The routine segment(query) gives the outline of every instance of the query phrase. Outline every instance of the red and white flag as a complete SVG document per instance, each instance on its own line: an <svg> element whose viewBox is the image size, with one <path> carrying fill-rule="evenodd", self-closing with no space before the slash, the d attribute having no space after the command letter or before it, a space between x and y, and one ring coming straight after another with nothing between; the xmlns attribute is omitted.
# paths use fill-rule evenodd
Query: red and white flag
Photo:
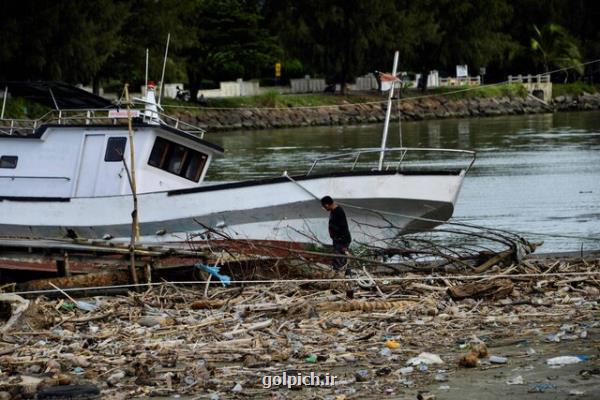
<svg viewBox="0 0 600 400"><path fill-rule="evenodd" d="M400 81L400 79L396 76L390 73L383 73L379 72L379 77L381 84L381 91L386 91L390 90L395 83Z"/></svg>

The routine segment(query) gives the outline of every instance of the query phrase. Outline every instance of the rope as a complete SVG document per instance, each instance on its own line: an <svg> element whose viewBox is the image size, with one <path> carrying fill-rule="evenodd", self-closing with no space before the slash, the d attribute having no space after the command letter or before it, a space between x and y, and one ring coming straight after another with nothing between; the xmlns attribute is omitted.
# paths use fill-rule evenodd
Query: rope
<svg viewBox="0 0 600 400"><path fill-rule="evenodd" d="M315 199L320 202L320 198L315 194L302 185L291 177L287 172L288 171L284 171L283 176L293 183L305 192L311 196Z"/></svg>
<svg viewBox="0 0 600 400"><path fill-rule="evenodd" d="M498 231L513 234L555 237L595 241L600 241L600 237L590 236L567 235L535 232L515 230L504 230L495 228L491 228L481 225L471 224L467 224L456 219L453 220L459 222L452 222L452 220L445 221L443 220L421 217L386 211L364 207L354 205L342 202L338 202L341 206L382 214L430 222L436 222L453 225L462 226L491 231ZM285 171L283 176L296 185L315 199L320 201L320 197L319 197L304 186L295 180Z"/></svg>
<svg viewBox="0 0 600 400"><path fill-rule="evenodd" d="M374 282L378 281L386 283L398 281L415 281L444 280L452 279L471 280L481 279L512 278L556 277L591 276L595 276L600 275L600 271L595 272L534 273L512 274L490 274L468 275L423 276L419 277L413 276L397 277L399 276L379 277L369 277ZM241 284L273 284L284 283L289 284L349 282L361 282L364 278L330 278L308 279L279 279L257 280L231 280L230 283ZM66 292L75 291L99 290L114 289L120 289L140 287L148 287L166 285L206 285L208 281L163 281L160 282L103 286L87 287L67 288L61 289ZM21 295L46 294L59 292L59 290L53 289L47 289L43 290L35 290L29 291L11 292L12 294ZM210 284L220 284L220 282L210 282Z"/></svg>

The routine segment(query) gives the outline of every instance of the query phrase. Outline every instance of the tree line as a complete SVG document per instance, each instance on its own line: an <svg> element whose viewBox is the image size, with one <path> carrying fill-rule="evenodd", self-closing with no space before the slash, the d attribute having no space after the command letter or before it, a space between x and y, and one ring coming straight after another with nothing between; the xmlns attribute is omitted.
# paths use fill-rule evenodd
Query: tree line
<svg viewBox="0 0 600 400"><path fill-rule="evenodd" d="M186 82L193 92L219 81L240 78L274 80L274 64L282 63L282 80L310 75L326 78L330 82L343 83L374 70L390 70L393 51L400 50L400 70L419 72L435 69L452 76L456 64L468 64L472 75L477 75L481 66L486 68L486 82L504 80L508 74L545 72L553 69L570 68L560 79L581 79L599 73L596 64L584 68L583 61L600 58L600 30L595 26L600 17L600 3L592 0L215 0L2 0L0 7L0 80L60 80L72 83L92 84L95 88L109 82L128 82L137 85L144 81L145 48L151 49L150 76L159 79L167 33L172 33L166 81Z"/></svg>

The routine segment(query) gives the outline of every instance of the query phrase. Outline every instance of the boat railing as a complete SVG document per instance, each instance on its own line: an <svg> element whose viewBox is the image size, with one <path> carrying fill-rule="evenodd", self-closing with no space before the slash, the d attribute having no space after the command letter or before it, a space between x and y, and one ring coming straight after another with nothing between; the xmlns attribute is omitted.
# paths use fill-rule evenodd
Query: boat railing
<svg viewBox="0 0 600 400"><path fill-rule="evenodd" d="M476 152L471 150L451 149L426 148L395 147L397 148L385 148L385 155L393 154L396 157L387 157L384 170L388 171L392 168L399 172L407 162L406 158L408 154L413 153L417 154L430 152L433 153L461 154L470 156L470 161L465 170L465 174L469 171L476 159ZM370 148L350 152L321 157L314 160L306 175L311 175L319 163L327 162L339 159L348 159L352 160L351 172L355 170L361 157L366 154L381 154L381 148ZM373 170L378 169L375 163Z"/></svg>
<svg viewBox="0 0 600 400"><path fill-rule="evenodd" d="M34 134L39 127L47 124L70 125L117 125L126 124L128 118L127 109L119 108L113 108L109 109L70 109L52 110L37 119L0 119L0 134L9 135L17 135L26 136ZM137 120L140 120L145 123L156 124L162 124L203 138L205 131L201 128L176 118L159 112L147 110L131 109L131 117Z"/></svg>

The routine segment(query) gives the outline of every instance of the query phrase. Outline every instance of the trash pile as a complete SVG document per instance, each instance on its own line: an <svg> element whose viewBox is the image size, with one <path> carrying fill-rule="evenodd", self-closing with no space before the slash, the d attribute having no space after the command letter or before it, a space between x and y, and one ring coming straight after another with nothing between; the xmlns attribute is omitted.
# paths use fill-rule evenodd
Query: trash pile
<svg viewBox="0 0 600 400"><path fill-rule="evenodd" d="M174 396L213 399L246 398L301 398L342 399L404 396L423 399L436 399L430 388L442 391L452 389L452 376L459 371L469 371L475 377L479 370L504 367L517 361L542 357L548 368L570 364L597 366L598 353L580 354L552 353L551 348L565 341L588 341L598 330L600 279L591 273L598 271L600 261L529 259L506 267L490 266L484 277L472 272L476 278L423 268L394 277L372 274L372 287L365 289L352 282L325 279L321 282L294 281L223 286L219 283L186 286L167 283L139 292L74 300L56 291L55 297L24 298L12 293L0 293L0 399L55 398L86 398L119 399ZM523 385L523 377L516 374L500 380L500 385ZM353 299L346 297L349 285L353 287ZM497 350L510 344L511 352Z"/></svg>

